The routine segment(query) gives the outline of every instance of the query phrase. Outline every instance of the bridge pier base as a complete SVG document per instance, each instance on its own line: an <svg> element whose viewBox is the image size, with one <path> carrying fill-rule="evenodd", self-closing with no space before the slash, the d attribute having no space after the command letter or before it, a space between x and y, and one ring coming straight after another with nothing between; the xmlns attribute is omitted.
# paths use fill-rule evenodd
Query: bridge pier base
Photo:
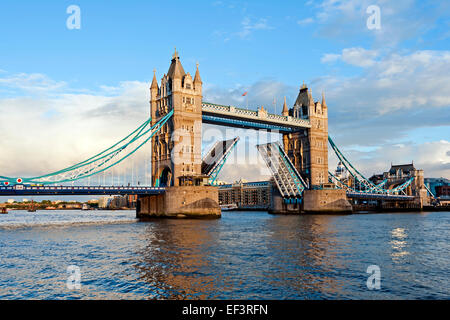
<svg viewBox="0 0 450 320"><path fill-rule="evenodd" d="M221 209L218 203L218 188L211 186L178 186L166 188L165 194L155 195L143 195L138 197L136 212L137 218L145 219L146 218L190 218L213 219L221 217Z"/></svg>
<svg viewBox="0 0 450 320"><path fill-rule="evenodd" d="M303 199L301 204L293 203L285 203L279 192L273 195L272 206L268 213L275 214L299 214L303 213L308 214L349 214L353 212L351 203L348 201L345 190L337 189L322 189L318 190L305 190L303 194Z"/></svg>
<svg viewBox="0 0 450 320"><path fill-rule="evenodd" d="M303 209L304 213L315 214L348 214L352 213L352 206L348 200L346 194L345 190L339 189L319 189L317 190L305 190L303 194Z"/></svg>
<svg viewBox="0 0 450 320"><path fill-rule="evenodd" d="M284 214L289 215L293 214L293 215L302 213L301 212L301 204L299 203L285 203L284 200L281 195L277 192L279 190L272 189L274 190L272 191L277 193L273 195L271 208L267 211L271 214Z"/></svg>

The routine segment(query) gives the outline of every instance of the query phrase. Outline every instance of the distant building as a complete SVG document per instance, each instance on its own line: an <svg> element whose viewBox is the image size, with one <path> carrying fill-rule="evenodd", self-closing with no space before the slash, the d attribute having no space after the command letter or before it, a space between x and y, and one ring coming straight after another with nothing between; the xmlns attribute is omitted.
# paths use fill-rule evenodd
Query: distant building
<svg viewBox="0 0 450 320"><path fill-rule="evenodd" d="M137 195L128 195L127 201L127 205L125 205L129 208L134 208L136 207L137 199L138 198Z"/></svg>
<svg viewBox="0 0 450 320"><path fill-rule="evenodd" d="M450 186L450 180L442 177L440 178L425 178L425 184L435 196L439 197L445 195L447 191L446 187ZM438 188L441 187L443 188Z"/></svg>
<svg viewBox="0 0 450 320"><path fill-rule="evenodd" d="M99 208L104 209L108 208L111 201L112 201L112 197L100 197L99 199L98 206Z"/></svg>
<svg viewBox="0 0 450 320"><path fill-rule="evenodd" d="M436 189L436 194L434 194L438 197L446 198L450 198L450 186L446 185L448 186L438 186L434 189Z"/></svg>
<svg viewBox="0 0 450 320"><path fill-rule="evenodd" d="M427 192L424 186L424 175L423 170L415 168L413 163L408 164L396 165L391 165L390 170L382 174L374 175L369 179L375 184L379 184L385 180L387 181L383 186L384 189L393 189L401 185L412 178L411 182L404 191L407 195L420 196L425 198Z"/></svg>
<svg viewBox="0 0 450 320"><path fill-rule="evenodd" d="M22 202L25 202L23 203L28 202L29 202L29 200L25 198L23 198Z"/></svg>
<svg viewBox="0 0 450 320"><path fill-rule="evenodd" d="M271 203L272 185L270 181L252 182L245 182L241 179L233 184L223 185L219 186L219 205L235 205L239 208L244 208L259 207L257 208L269 207Z"/></svg>
<svg viewBox="0 0 450 320"><path fill-rule="evenodd" d="M13 199L9 199L8 198L7 203L11 204L15 202L15 200Z"/></svg>
<svg viewBox="0 0 450 320"><path fill-rule="evenodd" d="M335 171L335 175L339 180L343 180L347 179L348 175L348 172L344 165L343 165L341 161L340 160Z"/></svg>
<svg viewBox="0 0 450 320"><path fill-rule="evenodd" d="M113 209L118 209L126 207L128 207L128 197L126 196L114 196L110 201L108 205L108 208Z"/></svg>

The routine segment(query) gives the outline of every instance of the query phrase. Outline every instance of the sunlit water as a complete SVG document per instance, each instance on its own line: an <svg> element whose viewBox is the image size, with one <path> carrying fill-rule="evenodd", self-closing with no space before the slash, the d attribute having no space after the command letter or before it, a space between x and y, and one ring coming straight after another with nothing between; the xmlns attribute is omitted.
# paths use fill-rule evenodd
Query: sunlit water
<svg viewBox="0 0 450 320"><path fill-rule="evenodd" d="M226 299L450 299L450 212L377 214L334 216L276 216L261 212L223 212L222 218L217 220L161 220L138 222L133 211L40 211L33 213L23 211L12 211L7 215L0 215L0 299ZM366 283L369 275L366 271L369 265L379 265L381 272L381 290L368 290ZM67 289L68 265L77 265L81 271L81 289Z"/></svg>

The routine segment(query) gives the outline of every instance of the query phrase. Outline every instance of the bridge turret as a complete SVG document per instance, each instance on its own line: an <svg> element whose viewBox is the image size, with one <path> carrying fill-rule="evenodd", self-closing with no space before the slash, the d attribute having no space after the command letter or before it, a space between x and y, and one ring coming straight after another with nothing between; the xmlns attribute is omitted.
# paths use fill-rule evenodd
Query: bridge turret
<svg viewBox="0 0 450 320"><path fill-rule="evenodd" d="M197 61L196 66L196 71L194 79L194 88L197 94L202 94L202 81L200 75L199 68L199 64Z"/></svg>
<svg viewBox="0 0 450 320"><path fill-rule="evenodd" d="M323 100L324 107L319 101L315 102L312 96L311 90L308 89L307 85L303 83L294 105L292 116L310 120L311 128L292 133L284 136L283 140L287 153L295 167L305 179L309 182L310 186L318 187L327 182L328 174L328 152L327 148L328 128L328 119L326 103L323 96Z"/></svg>
<svg viewBox="0 0 450 320"><path fill-rule="evenodd" d="M190 73L186 73L182 65L177 51L175 49L167 75L162 78L160 94L156 96L155 104L160 110L152 121L152 125L162 117L173 109L173 116L159 132L154 135L152 142L152 180L154 185L167 186L178 186L181 178L185 176L201 175L201 158L202 102L202 84L197 65L196 75L193 80Z"/></svg>
<svg viewBox="0 0 450 320"><path fill-rule="evenodd" d="M289 116L289 110L286 103L286 97L285 95L284 100L282 114L284 116Z"/></svg>
<svg viewBox="0 0 450 320"><path fill-rule="evenodd" d="M327 107L325 99L324 93L322 90L322 100L321 104L323 109L326 109Z"/></svg>
<svg viewBox="0 0 450 320"><path fill-rule="evenodd" d="M171 91L176 92L181 90L182 86L182 81L184 77L186 74L182 65L179 58L178 53L175 48L175 51L172 57L171 65L170 66L167 75L169 79L169 84L171 84Z"/></svg>
<svg viewBox="0 0 450 320"><path fill-rule="evenodd" d="M150 89L150 114L152 118L156 118L157 103L158 89L159 91L158 83L156 77L156 71L154 68L153 73L153 78Z"/></svg>

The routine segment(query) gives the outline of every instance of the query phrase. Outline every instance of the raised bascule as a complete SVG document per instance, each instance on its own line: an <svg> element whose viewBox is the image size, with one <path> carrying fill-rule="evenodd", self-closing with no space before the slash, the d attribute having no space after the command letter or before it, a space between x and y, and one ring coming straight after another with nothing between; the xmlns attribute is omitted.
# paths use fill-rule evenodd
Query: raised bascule
<svg viewBox="0 0 450 320"><path fill-rule="evenodd" d="M411 177L402 177L385 188L386 182L365 178L345 157L328 135L328 107L323 94L322 101L314 101L310 90L303 83L292 108L288 108L285 98L281 115L271 114L262 107L255 111L236 107L216 104L203 101L202 83L198 63L194 77L185 72L176 49L168 71L158 84L155 70L150 88L150 118L125 138L102 152L82 162L49 174L28 178L21 178L0 176L0 195L31 195L138 194L137 217L217 218L221 216L221 208L219 204L219 188L216 184L217 177L231 151L239 141L239 137L215 143L212 149L202 158L202 123L256 130L266 130L282 134L280 142L261 144L256 147L272 174L272 181L253 183L228 192L224 186L220 187L223 193L220 202L238 200L250 207L260 207L274 213L349 213L359 201L375 201L400 207L421 208L430 201L423 182L423 172ZM125 160L147 143L151 143L151 186L130 186L126 187L104 186L68 186L63 184L85 179L106 171ZM343 180L329 172L328 165L328 143L349 174L349 179ZM243 194L236 195L236 190L251 190L256 201L245 200ZM257 188L263 188L264 192L257 192Z"/></svg>

